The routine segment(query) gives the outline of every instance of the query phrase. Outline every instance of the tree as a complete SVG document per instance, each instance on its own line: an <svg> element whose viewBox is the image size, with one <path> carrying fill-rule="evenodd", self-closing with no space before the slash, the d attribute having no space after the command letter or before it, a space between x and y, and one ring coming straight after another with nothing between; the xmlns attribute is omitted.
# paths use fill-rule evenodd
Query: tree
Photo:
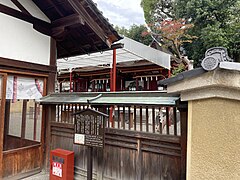
<svg viewBox="0 0 240 180"><path fill-rule="evenodd" d="M192 42L192 39L196 38L195 36L191 36L188 34L187 33L188 30L193 27L193 24L186 24L186 21L183 19L180 19L176 20L164 20L159 24L155 24L154 26L155 32L150 31L147 32L150 33L154 35L158 42L166 49L167 49L172 52L172 54L176 57L180 59L182 58L182 53L180 49L183 44L184 43L188 43ZM158 32L157 34L156 32L157 30Z"/></svg>
<svg viewBox="0 0 240 180"><path fill-rule="evenodd" d="M187 44L184 46L187 51L188 56L193 59L198 60L204 58L204 52L209 48L216 46L221 46L226 47L229 51L232 58L239 61L239 56L240 52L239 47L240 46L239 39L239 29L240 9L239 0L227 0L229 1L221 0L177 0L176 10L175 12L177 17L181 17L186 19L195 25L194 27L190 32L190 34L200 37L191 44Z"/></svg>
<svg viewBox="0 0 240 180"><path fill-rule="evenodd" d="M126 28L122 26L123 27L115 26L114 29L121 35L122 35L126 36L128 33L128 29L126 29Z"/></svg>
<svg viewBox="0 0 240 180"><path fill-rule="evenodd" d="M150 35L143 36L142 32L143 33L145 30L146 32L146 27L143 25L138 25L140 26L134 25L132 25L129 30L127 36L128 37L134 40L144 44L148 46L152 41L153 40Z"/></svg>
<svg viewBox="0 0 240 180"><path fill-rule="evenodd" d="M180 50L184 43L188 43L192 41L192 39L197 37L188 35L188 30L193 27L193 24L188 23L183 19L179 18L179 19L176 18L175 9L174 11L175 5L175 1L173 0L141 0L141 4L144 10L144 14L146 22L148 22L148 26L150 30L150 32L163 48L166 49L171 52L174 56L178 58L182 58L183 54Z"/></svg>
<svg viewBox="0 0 240 180"><path fill-rule="evenodd" d="M188 35L199 37L196 39L194 39L192 43L183 43L182 47L184 47L186 54L190 59L194 59L196 64L198 64L200 60L204 58L205 51L209 48L213 47L220 46L226 47L229 51L232 58L240 62L240 30L239 32L240 24L240 0L174 0L142 0L142 4L144 11L145 17L147 22L152 22L149 20L156 20L156 16L155 13L158 12L161 21L165 18L171 18L174 20L181 18L185 19L189 23L194 24L194 27L188 31ZM161 14L165 14L167 16L162 16ZM163 7L159 7L160 4Z"/></svg>
<svg viewBox="0 0 240 180"><path fill-rule="evenodd" d="M126 27L121 27L121 28L117 26L115 28L118 33L134 40L144 44L149 46L152 41L153 40L150 35L143 36L142 34L145 30L146 32L146 27L143 25L138 25L140 26L133 24L135 25L133 25L128 29L124 28Z"/></svg>
<svg viewBox="0 0 240 180"><path fill-rule="evenodd" d="M142 0L141 2L141 6L143 7L145 19L147 23L159 22L163 20L165 20L169 18L173 19L175 18L174 5L174 0Z"/></svg>

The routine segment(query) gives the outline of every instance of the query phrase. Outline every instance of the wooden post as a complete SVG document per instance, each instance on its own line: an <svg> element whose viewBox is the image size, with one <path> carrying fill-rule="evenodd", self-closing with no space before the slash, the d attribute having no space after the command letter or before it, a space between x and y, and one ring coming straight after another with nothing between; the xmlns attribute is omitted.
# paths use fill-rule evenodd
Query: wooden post
<svg viewBox="0 0 240 180"><path fill-rule="evenodd" d="M70 71L70 88L69 92L72 92L72 68Z"/></svg>
<svg viewBox="0 0 240 180"><path fill-rule="evenodd" d="M88 149L87 162L87 180L92 180L92 176L93 166L93 157L92 159L93 153L93 147L89 146L88 145Z"/></svg>
<svg viewBox="0 0 240 180"><path fill-rule="evenodd" d="M186 158L187 148L187 125L188 113L188 109L186 108L182 108L178 110L180 110L180 114L181 130L181 179L186 179L186 160L187 156Z"/></svg>
<svg viewBox="0 0 240 180"><path fill-rule="evenodd" d="M136 76L136 91L140 90L138 89L139 83L138 82L138 78Z"/></svg>
<svg viewBox="0 0 240 180"><path fill-rule="evenodd" d="M37 128L37 122L38 118L39 108L37 104L38 103L35 103L34 108L34 125L33 136L33 140L36 140Z"/></svg>
<svg viewBox="0 0 240 180"><path fill-rule="evenodd" d="M43 158L42 156L42 162L41 166L45 166L44 167L46 171L49 165L50 149L50 141L51 135L50 126L51 126L50 122L51 120L56 118L56 107L54 104L47 109L46 105L45 107L44 105L42 115L43 116L42 123L41 138ZM54 71L49 73L47 81L45 78L44 83L44 90L43 95L50 94L48 93L53 93L55 90L55 81L56 71ZM57 53L56 42L57 41L52 38L51 38L50 57L50 66L55 67L56 67ZM49 110L52 108L53 110L54 111Z"/></svg>
<svg viewBox="0 0 240 180"><path fill-rule="evenodd" d="M60 82L60 83L59 87L60 85L59 90L60 88L59 92L62 92L62 82Z"/></svg>
<svg viewBox="0 0 240 180"><path fill-rule="evenodd" d="M2 78L2 85L1 83L2 89L0 89L1 97L2 97L0 103L1 103L0 106L0 179L2 179L3 175L3 149L4 141L3 143L4 133L4 120L5 108L6 92L6 87L7 75L5 74L0 74Z"/></svg>
<svg viewBox="0 0 240 180"><path fill-rule="evenodd" d="M12 100L6 100L5 107L5 115L4 120L5 118L4 125L4 138L6 141L7 136L9 133L9 127L10 113L10 108L11 102L10 101Z"/></svg>
<svg viewBox="0 0 240 180"><path fill-rule="evenodd" d="M56 105L49 105L43 108L43 114L45 117L46 121L42 123L42 129L41 134L42 140L40 141L45 142L44 147L45 147L44 162L44 167L46 171L49 166L49 162L51 147L51 121L54 121L56 118Z"/></svg>
<svg viewBox="0 0 240 180"><path fill-rule="evenodd" d="M95 80L92 80L92 92L95 92Z"/></svg>
<svg viewBox="0 0 240 180"><path fill-rule="evenodd" d="M27 100L23 100L22 115L22 119L21 134L21 139L25 139L26 129L26 121L27 107Z"/></svg>

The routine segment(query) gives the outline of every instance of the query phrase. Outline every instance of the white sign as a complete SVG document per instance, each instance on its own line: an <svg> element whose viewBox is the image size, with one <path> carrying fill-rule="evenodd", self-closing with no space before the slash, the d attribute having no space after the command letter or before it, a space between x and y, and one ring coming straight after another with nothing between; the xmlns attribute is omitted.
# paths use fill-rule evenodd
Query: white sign
<svg viewBox="0 0 240 180"><path fill-rule="evenodd" d="M14 99L14 94L16 99L39 99L42 97L43 89L43 80L39 79L30 78L24 77L20 77L8 76L7 81L6 99Z"/></svg>
<svg viewBox="0 0 240 180"><path fill-rule="evenodd" d="M79 144L85 144L85 135L83 134L75 134L74 139L74 143Z"/></svg>
<svg viewBox="0 0 240 180"><path fill-rule="evenodd" d="M59 177L62 177L62 164L57 162L53 162L52 165L53 169L52 167L52 174Z"/></svg>

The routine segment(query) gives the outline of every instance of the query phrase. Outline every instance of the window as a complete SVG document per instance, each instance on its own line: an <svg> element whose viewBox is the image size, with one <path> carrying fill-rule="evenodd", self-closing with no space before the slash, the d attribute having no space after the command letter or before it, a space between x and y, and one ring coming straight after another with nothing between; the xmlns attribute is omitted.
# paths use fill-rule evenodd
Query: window
<svg viewBox="0 0 240 180"><path fill-rule="evenodd" d="M33 145L39 143L41 139L42 113L42 107L35 101L42 97L43 91L43 80L39 79L15 76L8 76L7 81L6 100L5 109L4 146L4 150L16 149L19 148Z"/></svg>

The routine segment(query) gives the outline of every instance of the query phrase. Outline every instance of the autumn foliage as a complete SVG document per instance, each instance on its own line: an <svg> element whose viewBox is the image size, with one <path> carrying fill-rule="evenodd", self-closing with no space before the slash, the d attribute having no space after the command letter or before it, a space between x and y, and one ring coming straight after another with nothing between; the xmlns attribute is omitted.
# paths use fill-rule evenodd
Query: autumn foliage
<svg viewBox="0 0 240 180"><path fill-rule="evenodd" d="M155 37L160 44L160 45L169 50L173 53L176 57L181 58L182 54L180 50L180 46L181 47L183 43L189 43L193 41L191 40L197 37L193 36L190 36L187 32L189 29L193 27L193 24L187 24L185 20L183 19L180 19L176 20L164 20L160 23L150 24L148 26L148 31L143 32L142 34L143 36L149 34L150 34Z"/></svg>

